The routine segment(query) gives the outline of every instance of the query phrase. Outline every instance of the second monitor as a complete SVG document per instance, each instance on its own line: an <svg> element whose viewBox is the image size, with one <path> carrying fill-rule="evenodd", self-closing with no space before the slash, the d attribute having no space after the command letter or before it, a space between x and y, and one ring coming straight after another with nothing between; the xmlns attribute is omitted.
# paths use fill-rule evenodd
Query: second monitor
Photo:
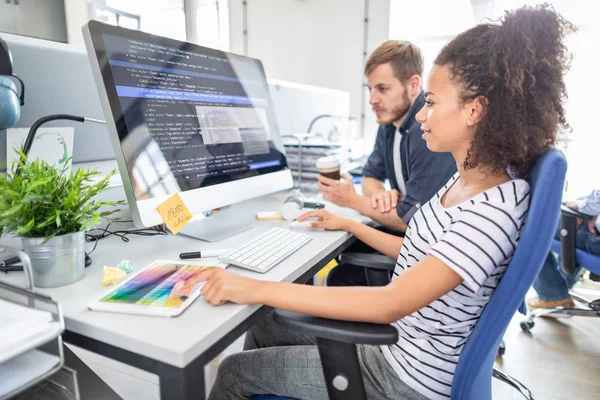
<svg viewBox="0 0 600 400"><path fill-rule="evenodd" d="M156 208L174 193L179 193L190 210L195 214L292 187L293 183L277 125L262 63L258 60L140 32L91 21L83 27L85 41L131 212L136 225L145 227L163 223ZM248 228L238 219L211 224L210 219L188 224L184 233L207 240L218 240Z"/></svg>

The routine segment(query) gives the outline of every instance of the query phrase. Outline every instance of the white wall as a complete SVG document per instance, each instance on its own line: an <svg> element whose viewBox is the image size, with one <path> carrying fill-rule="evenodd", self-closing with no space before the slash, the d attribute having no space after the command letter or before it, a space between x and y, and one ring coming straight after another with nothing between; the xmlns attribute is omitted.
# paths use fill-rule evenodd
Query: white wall
<svg viewBox="0 0 600 400"><path fill-rule="evenodd" d="M290 81L348 91L350 95L350 114L358 118L361 114L361 94L364 90L363 85L363 57L365 0L247 0L248 56L262 59L268 78ZM390 0L370 0L368 14L368 54L388 38ZM243 25L243 9L242 0L229 0L231 52L244 54ZM368 149L372 144L377 127L367 100L365 136Z"/></svg>

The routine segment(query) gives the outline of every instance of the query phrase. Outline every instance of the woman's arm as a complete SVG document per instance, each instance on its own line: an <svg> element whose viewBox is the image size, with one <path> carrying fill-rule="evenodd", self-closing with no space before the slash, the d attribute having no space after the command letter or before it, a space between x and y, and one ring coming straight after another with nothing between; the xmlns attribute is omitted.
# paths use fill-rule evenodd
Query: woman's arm
<svg viewBox="0 0 600 400"><path fill-rule="evenodd" d="M353 234L353 235L366 244L380 252L394 259L397 259L403 244L404 238L389 234L355 221L348 219L344 221L343 230Z"/></svg>
<svg viewBox="0 0 600 400"><path fill-rule="evenodd" d="M297 219L301 222L311 219L317 219L317 221L311 221L311 228L322 228L330 230L344 230L353 234L359 239L368 245L394 259L396 259L402 247L404 238L385 233L373 228L355 221L337 216L325 210L316 210L304 214Z"/></svg>
<svg viewBox="0 0 600 400"><path fill-rule="evenodd" d="M428 255L385 287L318 287L288 283L260 281L243 277L220 268L213 268L199 274L198 279L206 282L200 291L209 304L220 305L230 301L241 304L263 304L269 306L325 318L376 323L391 323L422 308L450 291L461 283L463 279L449 267L436 257Z"/></svg>

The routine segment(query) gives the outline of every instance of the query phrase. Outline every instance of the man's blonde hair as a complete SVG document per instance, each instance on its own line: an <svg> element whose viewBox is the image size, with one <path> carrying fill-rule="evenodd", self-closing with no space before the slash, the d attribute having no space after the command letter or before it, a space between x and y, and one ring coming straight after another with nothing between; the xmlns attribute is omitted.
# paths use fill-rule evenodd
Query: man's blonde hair
<svg viewBox="0 0 600 400"><path fill-rule="evenodd" d="M422 77L424 67L423 58L421 51L417 46L407 41L393 40L387 40L371 53L365 64L364 70L364 74L368 75L372 72L374 68L382 64L391 63L394 74L401 82L406 82L414 75Z"/></svg>

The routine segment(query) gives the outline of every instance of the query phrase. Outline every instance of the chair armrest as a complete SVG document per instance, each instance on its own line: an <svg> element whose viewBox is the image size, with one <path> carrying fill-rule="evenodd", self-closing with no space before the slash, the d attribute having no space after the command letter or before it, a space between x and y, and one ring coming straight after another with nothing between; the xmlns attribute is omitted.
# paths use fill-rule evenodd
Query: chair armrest
<svg viewBox="0 0 600 400"><path fill-rule="evenodd" d="M396 343L398 339L398 331L391 325L351 322L321 318L293 312L277 309L274 313L274 318L275 322L286 328L308 335L340 342L355 344L383 345Z"/></svg>
<svg viewBox="0 0 600 400"><path fill-rule="evenodd" d="M570 208L562 204L561 209L561 216L579 218L586 220L589 220L594 218L594 216L582 213L578 211L573 210Z"/></svg>
<svg viewBox="0 0 600 400"><path fill-rule="evenodd" d="M340 255L340 262L366 268L389 271L394 271L397 261L385 255L377 254L345 252Z"/></svg>

